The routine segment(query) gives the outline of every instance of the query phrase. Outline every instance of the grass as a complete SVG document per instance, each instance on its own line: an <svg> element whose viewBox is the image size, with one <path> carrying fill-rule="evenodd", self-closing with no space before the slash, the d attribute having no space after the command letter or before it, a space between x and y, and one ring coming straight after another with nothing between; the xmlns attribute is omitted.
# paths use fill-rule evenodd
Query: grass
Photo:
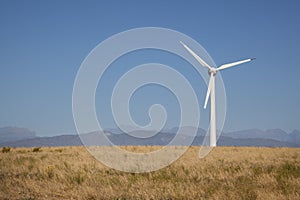
<svg viewBox="0 0 300 200"><path fill-rule="evenodd" d="M0 153L0 199L85 199L89 200L96 199L250 199L300 199L300 148L266 148L244 147L216 147L206 158L198 159L199 147L192 147L178 160L169 166L158 171L140 174L120 172L106 167L93 158L83 147L44 147L33 153L32 149L22 148L12 148L9 153ZM152 151L158 147L121 147L129 150L139 152Z"/></svg>

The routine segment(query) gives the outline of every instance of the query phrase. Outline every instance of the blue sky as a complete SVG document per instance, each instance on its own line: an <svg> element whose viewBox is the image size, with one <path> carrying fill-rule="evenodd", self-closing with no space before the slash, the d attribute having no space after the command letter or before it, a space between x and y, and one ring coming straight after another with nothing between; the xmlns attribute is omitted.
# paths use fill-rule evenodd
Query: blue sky
<svg viewBox="0 0 300 200"><path fill-rule="evenodd" d="M221 72L227 93L227 115L224 130L230 131L253 128L267 129L274 128L280 128L287 131L300 128L300 95L299 91L300 81L298 77L300 72L299 59L300 36L299 13L300 5L299 1L275 1L271 0L261 1L257 0L249 1L240 0L232 1L83 1L11 1L1 0L0 5L0 90L1 94L0 107L0 126L15 126L26 127L36 131L40 135L56 135L62 133L74 133L75 129L72 116L72 92L74 80L81 63L90 51L99 43L114 34L133 28L152 26L168 28L179 31L191 37L200 43L208 52L217 64L222 64L227 62L249 57L257 57L253 63ZM144 108L149 104L159 100L145 101L145 96L137 93L137 99L146 102ZM194 85L196 81L192 73L186 72ZM176 100L169 107L176 114ZM172 95L167 92L163 101L168 102ZM204 94L200 94L199 99L202 106ZM170 127L177 120L171 118ZM157 89L156 95L161 93L161 88ZM110 75L121 73L117 70ZM135 109L140 110L139 103ZM156 89L148 87L149 91ZM105 125L110 127L110 121ZM136 114L138 121L140 115ZM98 102L100 109L102 104Z"/></svg>

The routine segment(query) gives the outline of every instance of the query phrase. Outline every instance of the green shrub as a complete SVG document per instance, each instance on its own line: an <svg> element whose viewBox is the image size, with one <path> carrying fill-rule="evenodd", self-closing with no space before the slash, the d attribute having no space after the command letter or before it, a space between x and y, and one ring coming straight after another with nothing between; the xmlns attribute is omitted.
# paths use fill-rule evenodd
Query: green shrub
<svg viewBox="0 0 300 200"><path fill-rule="evenodd" d="M41 147L34 147L33 150L33 152L40 152L41 151Z"/></svg>
<svg viewBox="0 0 300 200"><path fill-rule="evenodd" d="M6 153L10 152L11 148L9 147L3 147L2 149L2 153Z"/></svg>
<svg viewBox="0 0 300 200"><path fill-rule="evenodd" d="M54 177L54 166L48 166L45 171L48 178L50 178L50 179Z"/></svg>
<svg viewBox="0 0 300 200"><path fill-rule="evenodd" d="M80 185L84 180L85 179L85 175L80 171L76 171L78 172L74 172L72 175L68 176L68 178L71 183L75 183Z"/></svg>

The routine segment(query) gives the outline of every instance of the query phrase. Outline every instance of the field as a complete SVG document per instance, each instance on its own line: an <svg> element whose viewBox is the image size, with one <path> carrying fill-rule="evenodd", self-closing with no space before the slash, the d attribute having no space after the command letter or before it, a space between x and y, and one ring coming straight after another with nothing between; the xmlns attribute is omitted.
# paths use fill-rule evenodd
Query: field
<svg viewBox="0 0 300 200"><path fill-rule="evenodd" d="M82 147L45 147L41 148L16 148L0 152L0 199L76 199L206 199L300 199L300 149L292 148L216 147L209 155L202 159L198 159L199 147L192 147L178 160L168 167L155 172L138 174L121 172L108 168L97 161ZM143 151L151 147L125 147L125 149Z"/></svg>

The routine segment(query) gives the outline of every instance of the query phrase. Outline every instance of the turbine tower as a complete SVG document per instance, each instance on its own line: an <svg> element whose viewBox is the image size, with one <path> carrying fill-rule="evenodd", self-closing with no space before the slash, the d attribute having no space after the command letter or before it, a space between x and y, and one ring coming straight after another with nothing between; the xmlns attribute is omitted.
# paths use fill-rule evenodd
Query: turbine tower
<svg viewBox="0 0 300 200"><path fill-rule="evenodd" d="M210 96L210 146L215 148L216 144L216 113L215 94L215 77L218 71L232 67L238 65L249 62L255 59L255 58L241 60L236 62L225 64L222 65L217 68L212 67L209 65L193 51L186 45L182 42L180 40L180 42L191 55L203 66L207 68L208 68L208 72L210 76L210 78L207 91L204 106L205 110Z"/></svg>

